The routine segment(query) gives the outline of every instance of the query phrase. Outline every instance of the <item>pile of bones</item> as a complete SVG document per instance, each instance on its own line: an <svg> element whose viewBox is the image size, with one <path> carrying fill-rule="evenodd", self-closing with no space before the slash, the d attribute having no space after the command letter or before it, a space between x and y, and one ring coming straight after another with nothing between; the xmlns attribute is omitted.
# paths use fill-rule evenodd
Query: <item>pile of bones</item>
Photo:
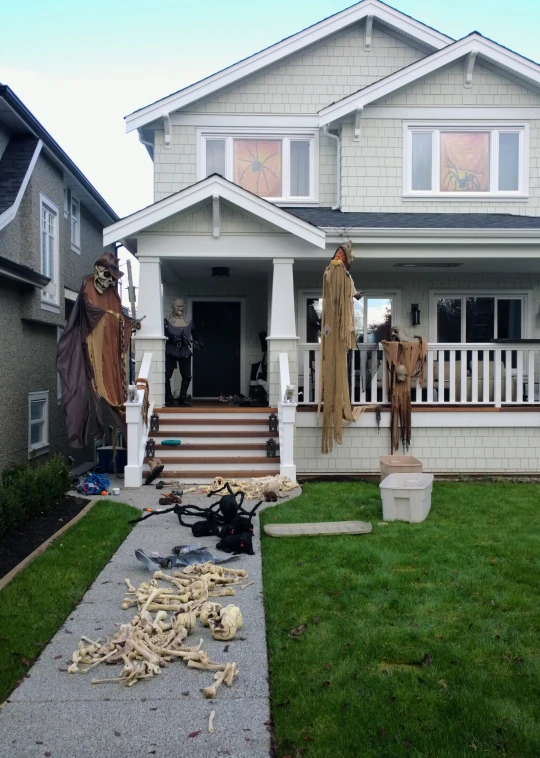
<svg viewBox="0 0 540 758"><path fill-rule="evenodd" d="M190 668L216 672L213 684L202 690L205 698L215 698L218 687L223 683L230 687L239 673L235 662L221 663L210 660L208 654L201 649L203 640L193 647L184 645L185 638L195 630L197 617L204 626L209 627L215 640L227 641L232 639L243 624L240 609L234 605L221 606L213 598L236 595L232 585L248 586L240 583L247 579L246 570L229 568L208 563L194 564L170 575L160 571L154 572L152 580L135 588L128 579L124 579L129 591L121 606L124 610L137 605L138 611L130 623L120 625L118 631L104 642L83 637L73 655L69 673L86 673L101 663L112 664L124 663L119 677L104 679L93 679L91 683L117 682L129 687L138 681L158 675L167 664L181 658ZM165 587L159 586L159 582L167 583Z"/></svg>

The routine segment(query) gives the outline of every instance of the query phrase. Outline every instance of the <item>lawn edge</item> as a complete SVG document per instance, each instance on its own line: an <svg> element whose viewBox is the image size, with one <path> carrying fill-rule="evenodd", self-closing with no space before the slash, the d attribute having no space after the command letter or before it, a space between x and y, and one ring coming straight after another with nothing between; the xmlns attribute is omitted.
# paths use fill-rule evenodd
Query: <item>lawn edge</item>
<svg viewBox="0 0 540 758"><path fill-rule="evenodd" d="M56 532L48 538L31 553L5 575L0 580L0 592L24 569L33 562L34 559L46 551L49 546L68 529L75 524L86 515L100 498L96 496L90 499L89 503L77 514L71 520L65 524Z"/></svg>

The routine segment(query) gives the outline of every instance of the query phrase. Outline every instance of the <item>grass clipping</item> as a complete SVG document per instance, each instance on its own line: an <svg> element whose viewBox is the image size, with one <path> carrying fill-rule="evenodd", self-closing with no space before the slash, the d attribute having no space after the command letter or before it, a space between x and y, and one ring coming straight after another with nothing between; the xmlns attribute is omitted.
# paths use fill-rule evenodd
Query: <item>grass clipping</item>
<svg viewBox="0 0 540 758"><path fill-rule="evenodd" d="M122 604L123 610L135 605L139 610L129 624L122 624L112 638L94 641L84 636L73 654L69 674L86 673L102 663L124 665L118 677L92 679L92 684L117 683L130 687L138 681L161 674L164 667L176 660L182 660L191 668L215 672L213 684L203 690L204 697L211 699L216 697L217 688L223 683L230 687L239 673L235 662L221 663L211 660L206 652L201 649L203 640L193 647L184 645L185 638L195 630L197 619L210 628L216 640L231 640L242 625L242 617L238 607L230 605L223 608L214 598L234 595L236 591L229 585L238 584L248 577L246 572L205 563L189 566L171 575L156 570L151 581L136 588L126 579L128 594ZM167 587L159 586L159 582L167 583Z"/></svg>
<svg viewBox="0 0 540 758"><path fill-rule="evenodd" d="M321 451L324 455L332 451L334 443L342 444L343 424L352 422L360 416L362 409L353 410L351 405L348 378L347 363L347 352L356 347L353 298L355 291L354 283L343 261L343 256L337 256L341 248L325 270L323 281L323 300L321 324L321 354L320 395L318 401L318 413L323 412Z"/></svg>

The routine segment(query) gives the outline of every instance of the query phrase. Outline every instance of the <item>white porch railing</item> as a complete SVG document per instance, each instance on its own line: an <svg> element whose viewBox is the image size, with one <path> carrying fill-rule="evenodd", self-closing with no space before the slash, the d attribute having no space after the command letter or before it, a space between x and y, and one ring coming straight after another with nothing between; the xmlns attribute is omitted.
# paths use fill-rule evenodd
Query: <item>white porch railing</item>
<svg viewBox="0 0 540 758"><path fill-rule="evenodd" d="M412 404L461 405L482 405L498 407L505 405L540 405L540 345L527 345L522 343L448 344L432 344L428 348L424 387L420 388L418 380L412 379ZM349 359L349 381L352 402L356 404L376 403L388 403L388 387L385 354L381 346L366 344L351 352ZM299 404L316 404L319 398L320 344L299 344Z"/></svg>
<svg viewBox="0 0 540 758"><path fill-rule="evenodd" d="M137 400L133 402L126 402L127 444L127 464L124 470L124 486L131 488L141 487L143 479L142 475L147 439L148 441L148 427L144 422L142 411L144 396L144 389L137 389ZM144 353L139 372L138 379L149 380L153 357L153 353ZM148 420L153 411L153 402L151 402L148 412Z"/></svg>
<svg viewBox="0 0 540 758"><path fill-rule="evenodd" d="M287 353L280 353L278 357L279 361L279 386L278 419L280 454L280 474L289 477L292 481L296 481L296 466L294 463L294 435L297 402L285 402L286 390L290 383L289 359Z"/></svg>

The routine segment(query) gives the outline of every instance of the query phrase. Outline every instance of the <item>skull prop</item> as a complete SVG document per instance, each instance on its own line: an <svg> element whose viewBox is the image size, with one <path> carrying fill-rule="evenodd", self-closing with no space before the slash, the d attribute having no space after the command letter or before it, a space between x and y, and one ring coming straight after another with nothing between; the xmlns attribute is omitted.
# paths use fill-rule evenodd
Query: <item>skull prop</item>
<svg viewBox="0 0 540 758"><path fill-rule="evenodd" d="M110 253L105 253L94 263L94 285L98 293L103 294L108 287L115 284L123 275L118 266L118 259Z"/></svg>

